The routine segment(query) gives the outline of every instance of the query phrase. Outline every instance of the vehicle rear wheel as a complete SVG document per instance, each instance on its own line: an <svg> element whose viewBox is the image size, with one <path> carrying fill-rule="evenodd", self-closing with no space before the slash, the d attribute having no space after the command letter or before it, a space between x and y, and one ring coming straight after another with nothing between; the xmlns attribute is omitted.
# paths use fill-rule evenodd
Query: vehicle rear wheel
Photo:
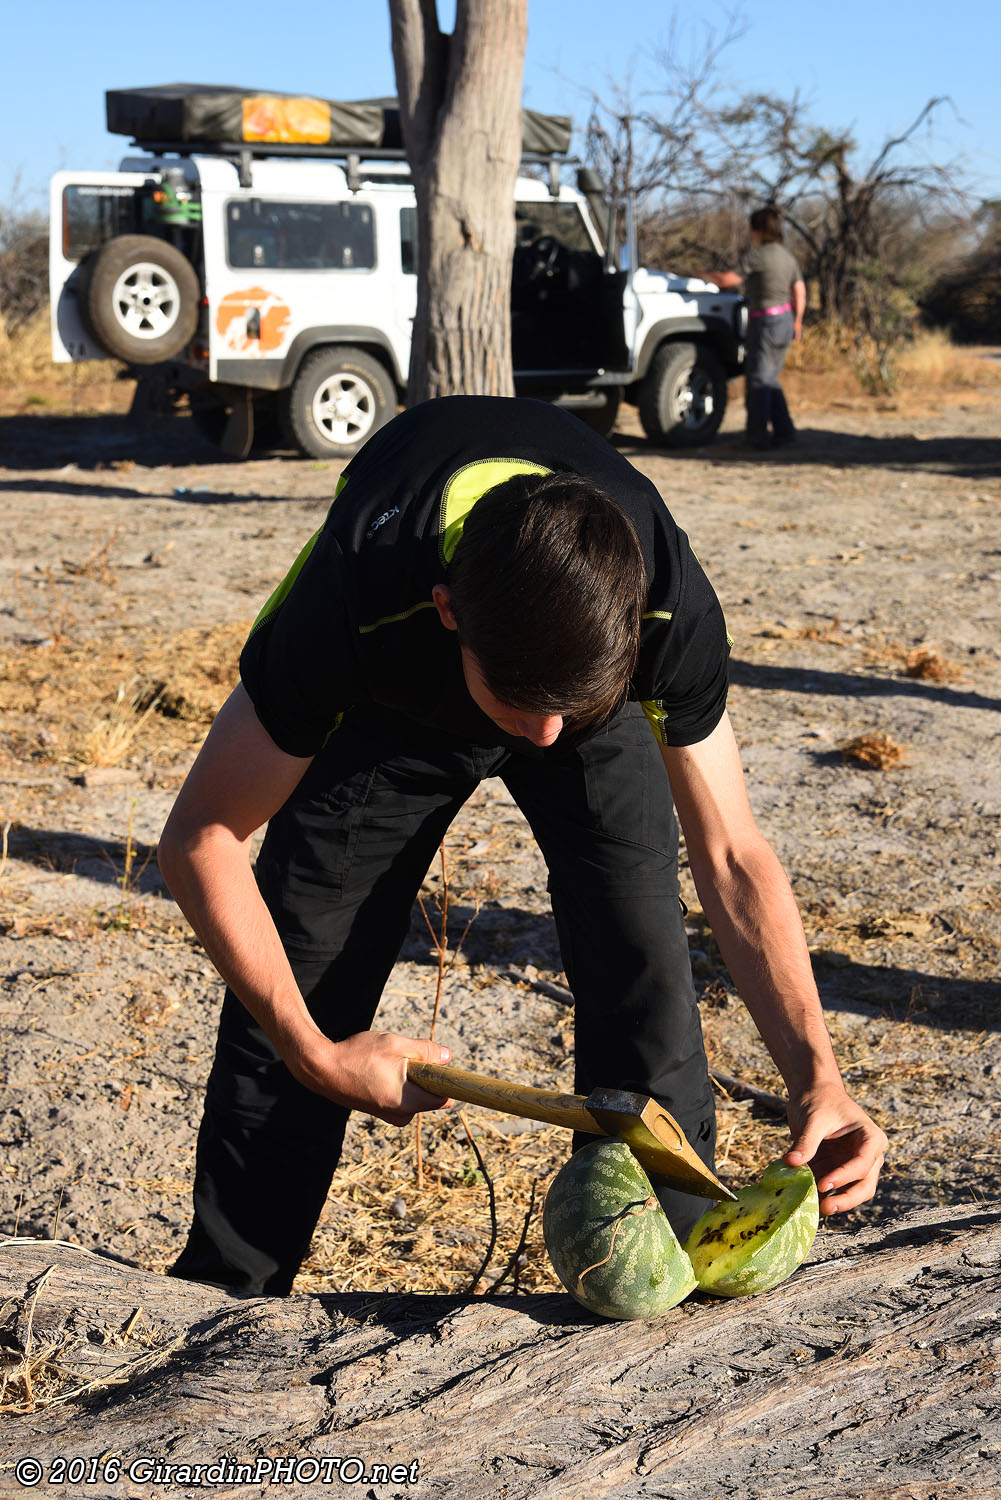
<svg viewBox="0 0 1001 1500"><path fill-rule="evenodd" d="M97 340L112 355L134 365L157 364L178 354L193 339L198 323L200 292L197 274L188 259L171 244L151 236L131 235L111 239L96 252L85 267L81 301L87 323Z"/></svg>
<svg viewBox="0 0 1001 1500"><path fill-rule="evenodd" d="M379 361L358 348L344 346L320 349L307 357L283 399L282 416L288 437L304 453L315 458L337 458L350 456L397 412L397 396L393 380Z"/></svg>
<svg viewBox="0 0 1001 1500"><path fill-rule="evenodd" d="M722 363L710 348L688 342L664 344L655 354L639 392L639 415L646 436L652 443L672 447L695 447L709 442L715 437L725 413L727 398L727 377Z"/></svg>

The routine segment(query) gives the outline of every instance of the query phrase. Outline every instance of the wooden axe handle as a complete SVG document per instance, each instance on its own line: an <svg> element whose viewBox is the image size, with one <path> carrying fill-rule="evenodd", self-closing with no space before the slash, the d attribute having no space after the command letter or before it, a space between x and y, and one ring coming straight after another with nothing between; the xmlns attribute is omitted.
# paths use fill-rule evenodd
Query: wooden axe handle
<svg viewBox="0 0 1001 1500"><path fill-rule="evenodd" d="M730 1198L734 1196L697 1157L676 1120L653 1099L647 1099L640 1115L634 1114L636 1097L613 1090L596 1090L590 1097L560 1093L487 1077L450 1066L408 1060L407 1077L429 1093L595 1135L616 1135L626 1140L647 1172L681 1186L685 1191L716 1198Z"/></svg>
<svg viewBox="0 0 1001 1500"><path fill-rule="evenodd" d="M585 1107L586 1097L541 1089L502 1080L496 1080L454 1067L410 1060L407 1065L408 1079L432 1094L575 1130L596 1134L605 1133Z"/></svg>

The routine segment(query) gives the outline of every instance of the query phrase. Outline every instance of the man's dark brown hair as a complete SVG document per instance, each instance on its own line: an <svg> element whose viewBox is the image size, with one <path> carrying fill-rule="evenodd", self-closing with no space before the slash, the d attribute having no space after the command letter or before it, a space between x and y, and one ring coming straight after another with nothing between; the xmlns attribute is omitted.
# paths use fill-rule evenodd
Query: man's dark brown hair
<svg viewBox="0 0 1001 1500"><path fill-rule="evenodd" d="M781 243L783 239L783 227L781 215L772 204L752 211L749 221L751 229L760 234L763 243Z"/></svg>
<svg viewBox="0 0 1001 1500"><path fill-rule="evenodd" d="M604 492L575 475L556 473L544 476L518 476L486 492L469 514L446 577L461 642L473 654L492 693L503 703L530 713L562 715L570 726L602 722L621 704L637 661L647 582L641 547L631 523Z"/></svg>

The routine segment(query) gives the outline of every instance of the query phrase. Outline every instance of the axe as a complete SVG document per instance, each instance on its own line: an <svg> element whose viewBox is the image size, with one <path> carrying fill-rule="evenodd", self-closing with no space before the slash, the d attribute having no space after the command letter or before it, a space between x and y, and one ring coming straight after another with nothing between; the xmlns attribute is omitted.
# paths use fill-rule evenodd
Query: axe
<svg viewBox="0 0 1001 1500"><path fill-rule="evenodd" d="M651 1096L614 1089L598 1088L586 1096L561 1093L498 1080L450 1066L411 1060L407 1064L407 1077L429 1093L590 1134L616 1137L625 1141L648 1174L698 1196L731 1200L736 1197L701 1161L672 1115Z"/></svg>

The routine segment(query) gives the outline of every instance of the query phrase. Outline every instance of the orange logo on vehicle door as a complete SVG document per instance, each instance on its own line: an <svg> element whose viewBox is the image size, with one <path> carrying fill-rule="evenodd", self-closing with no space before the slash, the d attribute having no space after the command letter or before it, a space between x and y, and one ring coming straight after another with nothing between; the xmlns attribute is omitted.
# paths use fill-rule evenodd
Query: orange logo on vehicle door
<svg viewBox="0 0 1001 1500"><path fill-rule="evenodd" d="M243 357L252 357L267 354L279 348L287 336L291 315L289 307L276 295L260 287L231 292L222 298L216 313L216 329L222 337L227 353Z"/></svg>

